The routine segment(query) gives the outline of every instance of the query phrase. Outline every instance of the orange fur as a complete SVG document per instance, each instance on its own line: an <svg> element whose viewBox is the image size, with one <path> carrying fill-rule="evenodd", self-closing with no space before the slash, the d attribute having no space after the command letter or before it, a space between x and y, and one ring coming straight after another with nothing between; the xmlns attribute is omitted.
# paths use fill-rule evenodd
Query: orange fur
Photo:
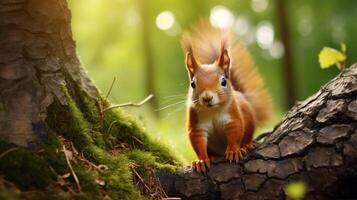
<svg viewBox="0 0 357 200"><path fill-rule="evenodd" d="M198 161L193 161L192 166L198 171L205 172L209 165L209 157L224 156L229 160L239 160L246 149L251 147L255 127L268 119L271 111L271 98L264 86L263 81L256 68L253 60L246 48L240 43L235 40L231 32L218 29L211 26L208 21L200 21L197 25L193 27L192 31L184 33L182 40L182 45L186 54L186 63L189 77L192 81L189 96L187 123L187 130L191 144L198 157ZM223 81L229 81L225 85Z"/></svg>
<svg viewBox="0 0 357 200"><path fill-rule="evenodd" d="M231 69L230 67L231 81L235 90L242 92L249 101L254 110L256 117L256 123L261 124L268 120L271 114L272 108L272 102L271 97L265 86L264 81L259 74L254 61L250 53L234 36L231 31L218 29L214 27L206 20L201 19L197 24L193 26L191 32L184 32L181 43L185 52L192 52L199 63L204 63L206 64L215 62L221 53L222 47L228 49L231 59Z"/></svg>

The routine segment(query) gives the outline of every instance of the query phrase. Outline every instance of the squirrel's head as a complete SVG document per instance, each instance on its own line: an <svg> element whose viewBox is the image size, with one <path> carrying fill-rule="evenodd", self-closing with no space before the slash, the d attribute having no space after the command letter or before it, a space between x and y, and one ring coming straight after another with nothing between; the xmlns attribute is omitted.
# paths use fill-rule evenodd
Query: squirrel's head
<svg viewBox="0 0 357 200"><path fill-rule="evenodd" d="M215 62L210 64L201 64L197 62L191 50L186 55L186 65L189 77L191 82L189 94L192 105L205 108L213 108L221 106L226 104L230 98L232 94L232 87L229 79L230 63L230 58L227 50L223 48L221 54Z"/></svg>

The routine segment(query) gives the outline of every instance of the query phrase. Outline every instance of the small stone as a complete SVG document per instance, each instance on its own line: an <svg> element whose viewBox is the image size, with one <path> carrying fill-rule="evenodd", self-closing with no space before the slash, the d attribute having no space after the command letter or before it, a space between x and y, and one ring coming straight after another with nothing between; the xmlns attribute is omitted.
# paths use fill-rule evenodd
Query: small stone
<svg viewBox="0 0 357 200"><path fill-rule="evenodd" d="M340 139L348 137L349 132L352 131L352 127L348 125L342 124L333 124L335 125L328 126L320 130L317 137L317 142L321 143L322 144L334 144Z"/></svg>
<svg viewBox="0 0 357 200"><path fill-rule="evenodd" d="M314 140L311 134L301 131L296 131L291 133L282 140L279 144L281 155L283 157L295 154L298 154L304 151L308 146L312 144Z"/></svg>
<svg viewBox="0 0 357 200"><path fill-rule="evenodd" d="M311 169L312 168L334 166L338 166L342 165L343 161L343 159L341 155L337 153L333 147L318 147L316 148L311 150L307 156L306 158L306 162L307 168Z"/></svg>
<svg viewBox="0 0 357 200"><path fill-rule="evenodd" d="M243 184L244 182L245 188L246 190L255 191L257 191L267 178L265 175L255 174L248 174L250 175L246 175L242 176Z"/></svg>
<svg viewBox="0 0 357 200"><path fill-rule="evenodd" d="M277 145L273 144L269 145L268 145L262 148L257 150L256 153L264 158L273 158L277 159L280 158L280 154L279 147Z"/></svg>
<svg viewBox="0 0 357 200"><path fill-rule="evenodd" d="M326 107L320 110L316 118L317 121L321 123L324 123L331 120L336 118L340 115L342 114L346 107L345 101L343 99L341 100L329 100L326 105Z"/></svg>

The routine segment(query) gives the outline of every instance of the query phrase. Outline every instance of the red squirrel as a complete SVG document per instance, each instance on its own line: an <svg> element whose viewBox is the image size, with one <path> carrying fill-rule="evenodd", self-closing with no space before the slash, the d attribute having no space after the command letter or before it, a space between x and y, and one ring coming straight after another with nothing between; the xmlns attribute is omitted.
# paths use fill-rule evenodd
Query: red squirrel
<svg viewBox="0 0 357 200"><path fill-rule="evenodd" d="M210 160L223 156L231 162L240 160L248 149L253 147L252 139L255 128L269 118L271 110L271 97L266 89L262 78L257 71L255 64L248 50L240 43L236 40L231 32L213 27L209 22L202 20L189 31L184 33L182 39L182 44L186 57L186 66L190 82L190 86L188 94L187 111L187 132L191 144L199 160L192 161L192 168L199 172L206 172L210 166Z"/></svg>

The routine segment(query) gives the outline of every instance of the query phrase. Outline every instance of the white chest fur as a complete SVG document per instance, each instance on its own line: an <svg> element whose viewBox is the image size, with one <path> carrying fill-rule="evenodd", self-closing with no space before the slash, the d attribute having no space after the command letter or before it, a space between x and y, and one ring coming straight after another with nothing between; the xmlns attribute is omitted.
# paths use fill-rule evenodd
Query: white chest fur
<svg viewBox="0 0 357 200"><path fill-rule="evenodd" d="M228 106L224 106L226 107L215 109L211 109L203 110L198 113L198 127L204 130L207 135L214 135L218 134L220 135L225 133L226 131L226 126L230 121L231 123L231 117L229 111Z"/></svg>
<svg viewBox="0 0 357 200"><path fill-rule="evenodd" d="M226 148L227 143L226 130L227 124L232 121L229 110L227 105L224 109L220 108L216 110L208 110L198 113L198 119L199 123L198 124L199 128L203 129L206 135L207 148L209 153L218 156L223 156Z"/></svg>

